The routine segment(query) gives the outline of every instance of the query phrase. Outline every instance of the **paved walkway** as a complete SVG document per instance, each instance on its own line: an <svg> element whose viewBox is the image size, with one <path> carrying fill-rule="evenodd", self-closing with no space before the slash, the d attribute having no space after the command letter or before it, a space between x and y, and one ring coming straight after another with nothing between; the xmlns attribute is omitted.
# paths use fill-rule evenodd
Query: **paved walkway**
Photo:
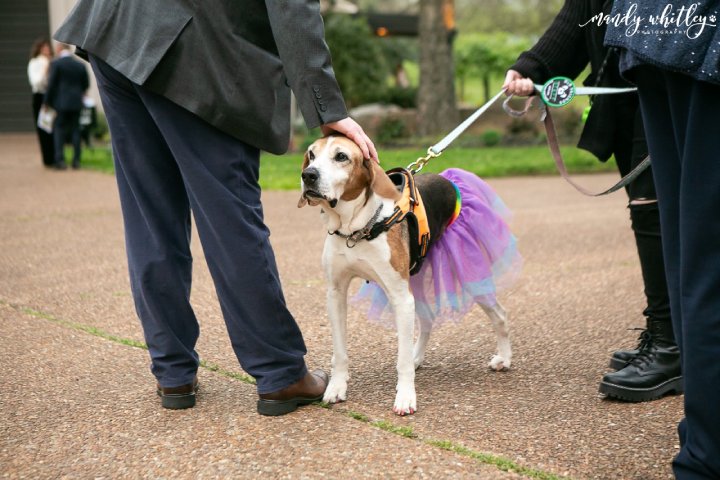
<svg viewBox="0 0 720 480"><path fill-rule="evenodd" d="M143 340L129 292L117 192L112 176L86 171L49 172L41 167L34 136L0 136L0 461L2 478L258 478L505 478L648 479L671 478L670 461L678 449L675 427L682 413L681 396L639 405L602 400L596 390L612 349L634 344L636 334L625 329L642 325L642 284L623 194L595 200L582 197L556 177L501 179L489 181L515 213L514 227L526 264L520 284L502 298L510 313L514 352L512 370L494 374L485 367L494 349L492 330L478 311L459 326L445 326L432 336L425 365L416 375L420 412L405 419L391 413L394 395L396 343L393 332L367 323L359 312L350 313L349 334L352 377L348 402L326 409L316 405L274 420L255 414L255 387L245 381L232 353L199 243L195 241L195 277L192 300L203 327L198 349L206 363L199 375L202 387L195 410L169 412L159 407L146 351L136 346ZM331 347L320 255L324 235L316 209L295 209L298 192L267 192L263 199L287 299L305 334L311 367L329 368ZM587 186L599 188L616 180L611 174L579 178Z"/></svg>

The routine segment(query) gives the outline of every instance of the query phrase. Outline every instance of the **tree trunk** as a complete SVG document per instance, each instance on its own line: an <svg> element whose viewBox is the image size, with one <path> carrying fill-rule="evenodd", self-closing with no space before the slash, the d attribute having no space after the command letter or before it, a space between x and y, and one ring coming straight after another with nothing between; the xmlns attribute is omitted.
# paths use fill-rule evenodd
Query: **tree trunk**
<svg viewBox="0 0 720 480"><path fill-rule="evenodd" d="M418 95L419 132L423 135L436 135L450 130L455 127L458 121L458 113L455 96L452 48L448 33L443 20L443 6L446 0L420 0L419 36L420 46L420 79Z"/></svg>

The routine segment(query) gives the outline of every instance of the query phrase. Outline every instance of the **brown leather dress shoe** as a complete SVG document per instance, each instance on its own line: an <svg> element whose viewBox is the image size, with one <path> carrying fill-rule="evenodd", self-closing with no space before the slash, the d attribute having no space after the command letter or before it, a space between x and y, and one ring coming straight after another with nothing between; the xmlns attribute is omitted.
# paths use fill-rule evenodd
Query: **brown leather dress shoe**
<svg viewBox="0 0 720 480"><path fill-rule="evenodd" d="M161 398L161 403L163 408L172 409L185 409L194 407L196 402L196 393L199 387L197 377L195 377L192 384L188 384L177 387L165 387L157 386L157 393Z"/></svg>
<svg viewBox="0 0 720 480"><path fill-rule="evenodd" d="M323 370L316 370L306 374L301 380L279 391L265 394L259 394L260 398L257 403L257 410L259 414L269 416L277 416L286 414L294 411L300 406L311 404L311 403L321 401L328 383L328 376Z"/></svg>

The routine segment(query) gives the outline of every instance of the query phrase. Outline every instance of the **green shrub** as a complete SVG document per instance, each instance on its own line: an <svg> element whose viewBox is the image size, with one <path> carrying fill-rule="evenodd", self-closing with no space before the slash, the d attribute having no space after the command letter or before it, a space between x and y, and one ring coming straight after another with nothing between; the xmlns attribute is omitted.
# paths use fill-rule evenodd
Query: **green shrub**
<svg viewBox="0 0 720 480"><path fill-rule="evenodd" d="M333 67L338 83L348 106L352 107L367 103L381 101L387 88L387 80L391 73L380 44L381 39L375 37L365 18L360 16L354 17L342 14L330 14L325 17L325 36L332 55Z"/></svg>
<svg viewBox="0 0 720 480"><path fill-rule="evenodd" d="M484 146L489 147L495 146L499 144L502 138L500 132L493 130L485 130L481 135L481 139Z"/></svg>
<svg viewBox="0 0 720 480"><path fill-rule="evenodd" d="M417 87L405 87L407 88L397 87L389 87L386 92L382 100L383 103L396 105L402 108L416 108Z"/></svg>
<svg viewBox="0 0 720 480"><path fill-rule="evenodd" d="M379 123L376 139L379 144L386 144L390 143L394 140L400 139L408 136L407 128L404 121L398 118L386 117Z"/></svg>

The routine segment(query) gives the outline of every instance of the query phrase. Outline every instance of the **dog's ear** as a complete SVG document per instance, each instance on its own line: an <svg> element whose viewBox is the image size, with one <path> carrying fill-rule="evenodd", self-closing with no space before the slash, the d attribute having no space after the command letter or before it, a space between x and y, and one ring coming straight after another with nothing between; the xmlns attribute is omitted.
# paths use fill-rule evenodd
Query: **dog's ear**
<svg viewBox="0 0 720 480"><path fill-rule="evenodd" d="M363 160L370 173L370 188L379 196L397 201L401 195L394 184L379 164L373 160L365 159Z"/></svg>
<svg viewBox="0 0 720 480"><path fill-rule="evenodd" d="M305 170L309 165L310 161L308 150L306 150L304 154L304 159L301 168L301 172Z"/></svg>
<svg viewBox="0 0 720 480"><path fill-rule="evenodd" d="M301 167L301 174L308 166L310 161L309 156L307 150L306 151L304 155L304 160ZM297 205L297 208L301 208L307 205L308 203L307 199L305 197L301 191L301 195Z"/></svg>

